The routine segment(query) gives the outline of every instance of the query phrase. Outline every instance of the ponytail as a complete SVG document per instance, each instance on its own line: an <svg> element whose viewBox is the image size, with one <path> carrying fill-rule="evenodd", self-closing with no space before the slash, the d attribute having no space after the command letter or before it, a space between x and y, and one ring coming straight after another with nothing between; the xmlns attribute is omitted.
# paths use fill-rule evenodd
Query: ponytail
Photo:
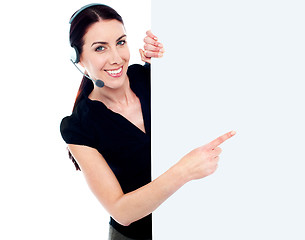
<svg viewBox="0 0 305 240"><path fill-rule="evenodd" d="M89 88L93 89L93 84L91 80L84 76L82 80L76 96L75 102L73 107L73 111L74 111L76 107L84 95L84 91L85 91Z"/></svg>

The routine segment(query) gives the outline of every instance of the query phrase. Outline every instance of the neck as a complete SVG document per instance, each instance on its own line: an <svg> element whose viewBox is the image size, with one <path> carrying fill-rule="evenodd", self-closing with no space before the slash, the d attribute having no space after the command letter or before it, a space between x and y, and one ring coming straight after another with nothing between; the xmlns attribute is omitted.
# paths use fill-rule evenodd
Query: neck
<svg viewBox="0 0 305 240"><path fill-rule="evenodd" d="M117 109L121 109L127 106L135 101L135 95L132 91L130 87L129 81L125 81L125 84L119 88L115 89L105 86L102 88L95 86L89 97L91 100L95 100L103 102L107 107L114 110Z"/></svg>

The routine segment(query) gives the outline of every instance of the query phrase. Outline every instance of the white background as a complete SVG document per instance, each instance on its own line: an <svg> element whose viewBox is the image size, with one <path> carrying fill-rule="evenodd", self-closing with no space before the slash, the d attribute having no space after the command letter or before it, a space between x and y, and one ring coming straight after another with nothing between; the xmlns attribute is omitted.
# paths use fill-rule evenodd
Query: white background
<svg viewBox="0 0 305 240"><path fill-rule="evenodd" d="M25 1L18 0L2 2L0 19L1 29L1 92L0 96L1 112L1 163L0 186L1 195L0 200L0 239L10 240L23 239L91 239L107 239L109 216L88 188L81 172L76 172L73 164L68 158L65 144L60 135L59 126L61 119L71 113L74 101L82 76L69 60L69 20L72 14L81 7L92 2L79 0L59 1L38 1L33 0ZM150 27L151 12L149 0L112 0L102 2L111 6L121 14L125 22L131 54L131 63L140 62L138 49L143 47L143 40L145 33Z"/></svg>
<svg viewBox="0 0 305 240"><path fill-rule="evenodd" d="M305 240L305 196L304 192L305 176L304 137L305 73L304 69L305 57L305 6L304 1L274 1L270 0L242 1L235 0L231 1L169 1L153 0L152 5L152 27L164 44L167 51L163 59L154 61L152 75L152 92L156 93L153 98L152 112L154 173L156 177L166 170L191 149L209 142L218 136L234 129L238 134L223 144L219 167L215 174L199 181L188 183L158 209L154 215L155 240L173 239L177 240L196 239L221 240L225 239L244 240L255 240L283 239Z"/></svg>

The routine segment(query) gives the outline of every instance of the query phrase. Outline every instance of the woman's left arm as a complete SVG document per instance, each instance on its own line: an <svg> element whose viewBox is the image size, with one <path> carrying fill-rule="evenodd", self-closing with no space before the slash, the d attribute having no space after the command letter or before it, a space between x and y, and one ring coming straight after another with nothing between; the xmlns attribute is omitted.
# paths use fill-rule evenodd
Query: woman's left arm
<svg viewBox="0 0 305 240"><path fill-rule="evenodd" d="M139 50L141 57L142 61L143 61L150 64L151 63L151 59L152 57L157 58L161 58L163 55L164 51L163 44L159 42L158 43L158 38L149 30L148 30L144 39L144 50L140 49Z"/></svg>

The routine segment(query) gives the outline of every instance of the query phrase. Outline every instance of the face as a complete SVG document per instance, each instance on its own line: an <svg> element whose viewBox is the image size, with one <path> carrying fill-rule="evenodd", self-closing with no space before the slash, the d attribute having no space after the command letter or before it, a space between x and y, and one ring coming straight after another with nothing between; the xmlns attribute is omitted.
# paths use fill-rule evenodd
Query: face
<svg viewBox="0 0 305 240"><path fill-rule="evenodd" d="M126 74L130 57L129 49L126 40L126 33L123 24L116 20L103 20L93 24L93 25L89 27L87 32L84 36L84 44L82 53L80 57L80 64L84 67L91 78L101 80L105 83L105 87L112 88L119 88L126 82L127 78L127 74Z"/></svg>

